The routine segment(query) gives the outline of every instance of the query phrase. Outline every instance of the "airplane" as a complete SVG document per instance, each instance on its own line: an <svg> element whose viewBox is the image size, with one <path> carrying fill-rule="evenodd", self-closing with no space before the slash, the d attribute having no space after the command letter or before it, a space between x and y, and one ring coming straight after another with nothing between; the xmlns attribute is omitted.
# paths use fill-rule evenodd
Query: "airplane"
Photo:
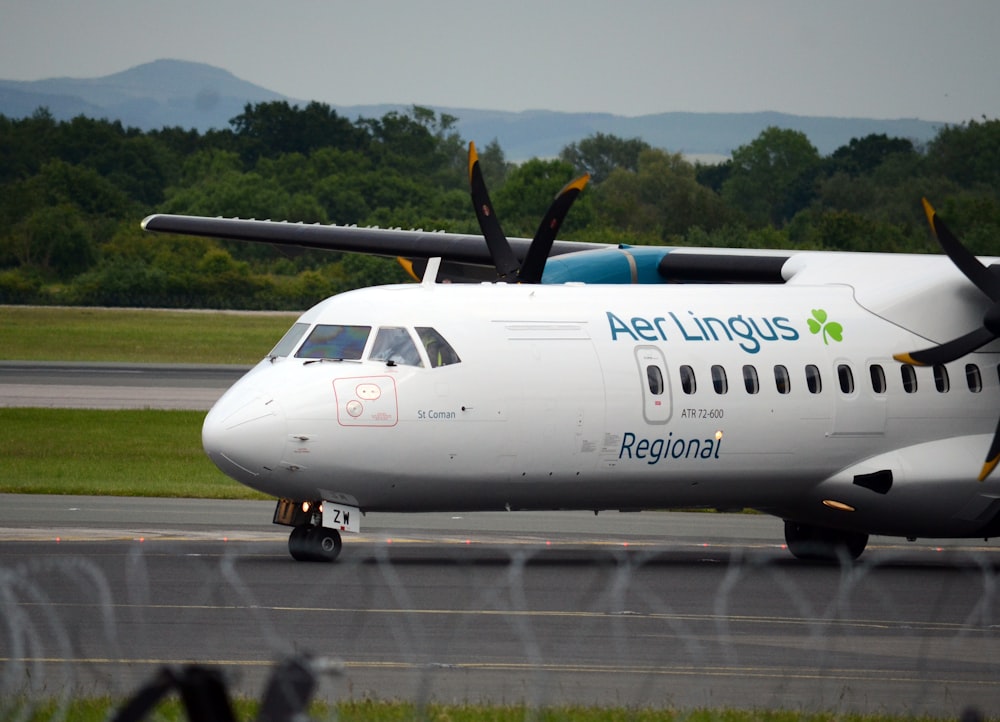
<svg viewBox="0 0 1000 722"><path fill-rule="evenodd" d="M142 220L144 230L401 257L421 282L356 289L327 298L302 314L271 351L216 402L203 422L205 452L225 475L278 499L272 522L291 527L288 552L298 561L333 561L342 549L342 532L358 532L366 512L463 512L497 510L664 510L674 508L754 509L783 519L786 546L795 558L852 561L861 556L871 535L915 538L985 538L1000 534L1000 481L990 475L1000 456L1000 356L1000 259L972 256L924 199L926 218L946 255L613 246L557 240L559 226L588 178L575 179L558 194L533 239L505 237L487 192L474 144L469 147L471 197L484 237L450 233L156 214ZM977 475L974 459L987 459Z"/></svg>

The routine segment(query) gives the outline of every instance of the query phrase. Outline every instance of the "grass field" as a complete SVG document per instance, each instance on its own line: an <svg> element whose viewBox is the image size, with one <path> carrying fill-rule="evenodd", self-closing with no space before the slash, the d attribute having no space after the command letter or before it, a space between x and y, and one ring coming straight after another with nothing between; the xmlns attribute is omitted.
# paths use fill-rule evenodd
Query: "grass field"
<svg viewBox="0 0 1000 722"><path fill-rule="evenodd" d="M294 313L238 313L203 311L165 311L51 307L0 306L0 360L164 363L253 364L266 355L298 316Z"/></svg>
<svg viewBox="0 0 1000 722"><path fill-rule="evenodd" d="M216 469L202 449L200 435L204 412L191 411L0 408L0 454L3 470L0 480L0 493L34 493L237 499L267 498L231 480Z"/></svg>
<svg viewBox="0 0 1000 722"><path fill-rule="evenodd" d="M317 703L312 705L309 711L312 720L336 720L340 722L524 722L528 720L535 722L833 722L931 722L933 718L896 715L808 714L791 711L770 711L700 710L688 711L630 708L557 707L536 709L517 705L449 705L435 704L420 706L403 702L386 702L365 700L333 704ZM75 699L66 706L53 701L27 706L10 717L30 722L47 722L68 719L77 722L104 722L123 702L102 698L92 699ZM188 719L179 700L172 698L163 702L149 718L171 722ZM259 708L253 701L233 700L233 710L237 720L255 719ZM4 713L4 705L0 701L0 713Z"/></svg>

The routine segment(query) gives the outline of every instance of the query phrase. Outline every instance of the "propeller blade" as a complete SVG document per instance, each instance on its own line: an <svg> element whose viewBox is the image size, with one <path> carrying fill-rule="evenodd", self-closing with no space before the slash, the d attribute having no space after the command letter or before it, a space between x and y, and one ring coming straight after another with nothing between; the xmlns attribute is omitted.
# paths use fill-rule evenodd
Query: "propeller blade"
<svg viewBox="0 0 1000 722"><path fill-rule="evenodd" d="M939 217L927 199L923 198L922 203L928 222L939 243L954 265L985 295L993 301L993 305L986 313L982 326L962 336L940 345L914 352L894 355L894 359L900 362L923 366L945 364L958 359L997 339L1000 334L1000 276L994 270L983 265L959 240ZM1000 461L1000 425L999 423L978 479L984 481Z"/></svg>
<svg viewBox="0 0 1000 722"><path fill-rule="evenodd" d="M893 358L898 361L919 366L930 366L949 363L962 357L974 351L995 339L994 335L988 328L980 327L969 333L940 345L909 353L896 354Z"/></svg>
<svg viewBox="0 0 1000 722"><path fill-rule="evenodd" d="M519 279L522 283L540 283L546 261L559 229L569 210L590 179L590 174L585 174L564 186L557 194L542 220L534 236L518 275Z"/></svg>
<svg viewBox="0 0 1000 722"><path fill-rule="evenodd" d="M1000 302L1000 279L985 266L969 251L962 244L939 217L927 199L923 198L922 203L929 223L941 247L960 271L982 292L995 302Z"/></svg>
<svg viewBox="0 0 1000 722"><path fill-rule="evenodd" d="M474 143L470 142L469 149L469 173L472 202L481 228L500 280L514 282L520 265L504 234L497 218L484 181Z"/></svg>
<svg viewBox="0 0 1000 722"><path fill-rule="evenodd" d="M985 461L980 474L978 478L980 482L984 482L1000 461L1000 423L998 423L998 427L995 433Z"/></svg>

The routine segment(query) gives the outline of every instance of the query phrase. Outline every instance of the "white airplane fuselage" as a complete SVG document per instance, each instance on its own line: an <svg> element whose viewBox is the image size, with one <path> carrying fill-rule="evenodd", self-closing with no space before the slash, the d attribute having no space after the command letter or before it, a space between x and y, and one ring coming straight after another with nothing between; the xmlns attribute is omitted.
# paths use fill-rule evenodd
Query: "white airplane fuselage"
<svg viewBox="0 0 1000 722"><path fill-rule="evenodd" d="M203 444L217 466L239 482L282 499L330 501L367 511L440 511L558 509L654 509L676 507L754 508L803 523L878 534L918 537L982 537L995 528L1000 507L1000 480L975 478L994 430L1000 397L996 352L976 353L946 366L947 391L939 369L905 367L891 354L926 345L949 328L979 324L977 302L960 291L959 317L912 322L913 305L879 298L877 313L859 301L851 284L805 283L768 286L686 285L635 286L422 284L361 289L330 298L301 315L299 343L318 323L371 329L356 360L297 358L297 344L260 362L221 398L204 421ZM418 364L369 359L377 331L403 328L420 352ZM431 327L449 342L460 361L437 366L414 329ZM959 288L965 280L948 270L947 282ZM891 312L905 305L903 322Z"/></svg>

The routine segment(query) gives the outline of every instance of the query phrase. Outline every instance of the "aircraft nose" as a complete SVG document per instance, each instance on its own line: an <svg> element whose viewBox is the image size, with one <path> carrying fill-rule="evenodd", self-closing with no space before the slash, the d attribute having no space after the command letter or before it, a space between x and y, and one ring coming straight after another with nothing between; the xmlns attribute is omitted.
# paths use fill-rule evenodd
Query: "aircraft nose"
<svg viewBox="0 0 1000 722"><path fill-rule="evenodd" d="M206 452L219 469L236 480L252 486L254 481L268 476L280 461L287 435L285 416L277 401L272 397L258 394L246 403L236 405L220 402L210 410L203 423L202 436L203 446Z"/></svg>

